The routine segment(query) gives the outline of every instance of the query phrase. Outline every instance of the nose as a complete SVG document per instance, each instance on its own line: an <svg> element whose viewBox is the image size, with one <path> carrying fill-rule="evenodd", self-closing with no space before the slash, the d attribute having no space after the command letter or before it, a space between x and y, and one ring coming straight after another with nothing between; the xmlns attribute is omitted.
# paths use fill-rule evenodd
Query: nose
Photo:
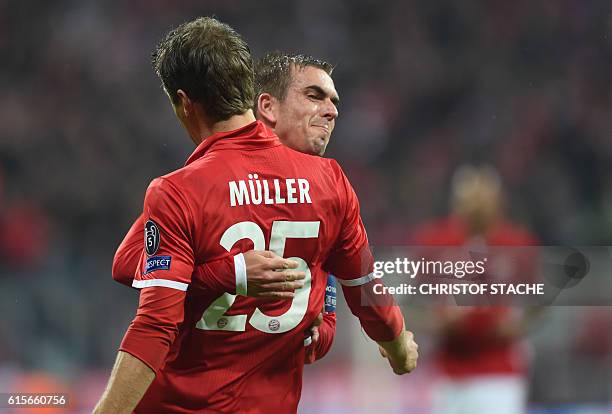
<svg viewBox="0 0 612 414"><path fill-rule="evenodd" d="M332 99L326 99L324 104L322 107L323 112L322 116L329 120L330 121L334 121L338 116L339 115L338 110L336 106L331 100Z"/></svg>

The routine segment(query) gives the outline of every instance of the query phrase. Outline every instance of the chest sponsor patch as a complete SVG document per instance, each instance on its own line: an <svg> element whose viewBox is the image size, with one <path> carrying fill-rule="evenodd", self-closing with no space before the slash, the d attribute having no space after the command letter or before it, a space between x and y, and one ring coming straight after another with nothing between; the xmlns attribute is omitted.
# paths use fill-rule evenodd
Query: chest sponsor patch
<svg viewBox="0 0 612 414"><path fill-rule="evenodd" d="M157 270L169 270L171 263L171 256L154 256L146 259L143 275Z"/></svg>
<svg viewBox="0 0 612 414"><path fill-rule="evenodd" d="M160 243L160 235L159 228L156 223L152 220L148 220L145 225L145 250L148 256L152 256L156 253L159 247Z"/></svg>

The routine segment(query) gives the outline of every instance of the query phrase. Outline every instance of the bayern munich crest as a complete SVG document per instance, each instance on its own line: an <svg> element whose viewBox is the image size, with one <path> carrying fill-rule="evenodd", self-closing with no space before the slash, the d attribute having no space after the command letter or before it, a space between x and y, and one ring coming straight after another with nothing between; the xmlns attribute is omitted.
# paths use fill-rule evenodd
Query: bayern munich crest
<svg viewBox="0 0 612 414"><path fill-rule="evenodd" d="M280 323L277 319L273 319L269 321L268 326L271 331L278 331L280 327Z"/></svg>

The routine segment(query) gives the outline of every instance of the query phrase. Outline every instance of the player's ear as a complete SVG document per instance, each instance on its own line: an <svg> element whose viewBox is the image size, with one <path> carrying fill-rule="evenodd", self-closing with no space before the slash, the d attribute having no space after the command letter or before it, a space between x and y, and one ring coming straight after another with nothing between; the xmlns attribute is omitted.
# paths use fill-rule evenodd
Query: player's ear
<svg viewBox="0 0 612 414"><path fill-rule="evenodd" d="M183 115L187 118L189 118L194 110L194 103L182 89L177 90L178 101L179 99L179 104L178 106L183 113Z"/></svg>
<svg viewBox="0 0 612 414"><path fill-rule="evenodd" d="M271 94L267 93L261 93L257 99L257 116L259 120L260 120L272 128L276 127L277 117L277 100Z"/></svg>

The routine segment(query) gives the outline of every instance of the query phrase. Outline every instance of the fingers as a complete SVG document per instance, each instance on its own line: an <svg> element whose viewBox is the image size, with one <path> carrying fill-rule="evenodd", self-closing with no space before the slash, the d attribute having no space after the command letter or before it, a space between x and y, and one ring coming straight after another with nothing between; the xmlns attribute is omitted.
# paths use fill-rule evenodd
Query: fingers
<svg viewBox="0 0 612 414"><path fill-rule="evenodd" d="M312 327L311 328L311 333L312 343L314 344L318 342L319 338L319 331L318 327L314 326Z"/></svg>
<svg viewBox="0 0 612 414"><path fill-rule="evenodd" d="M295 295L295 293L291 291L287 291L289 292L263 292L258 294L257 297L265 299L275 300L278 299L293 299Z"/></svg>
<svg viewBox="0 0 612 414"><path fill-rule="evenodd" d="M407 341L408 345L412 348L413 348L415 352L418 350L418 345L415 341L414 338L414 334L410 331L406 331Z"/></svg>
<svg viewBox="0 0 612 414"><path fill-rule="evenodd" d="M394 373L398 375L409 373L416 369L418 357L418 345L414 340L414 336L413 332L407 330L402 332L394 342L390 348L379 346L379 351L382 357L387 358Z"/></svg>
<svg viewBox="0 0 612 414"><path fill-rule="evenodd" d="M262 251L255 250L244 253L246 261L247 256L256 255L265 258L263 265L265 269L273 270L294 269L299 266L298 262L291 260L283 258L271 251Z"/></svg>
<svg viewBox="0 0 612 414"><path fill-rule="evenodd" d="M265 289L267 291L275 291L282 292L293 291L302 288L305 282L297 280L299 281L287 282L288 281L268 283L263 285L261 285L261 289Z"/></svg>
<svg viewBox="0 0 612 414"><path fill-rule="evenodd" d="M287 271L289 270L280 272L269 271L265 273L265 283L267 284L277 282L291 282L300 281L305 279L305 272L297 271Z"/></svg>
<svg viewBox="0 0 612 414"><path fill-rule="evenodd" d="M282 272L275 272L284 275L284 281L290 282L293 281L301 280L305 279L305 272L297 271L284 271Z"/></svg>
<svg viewBox="0 0 612 414"><path fill-rule="evenodd" d="M384 358L388 358L388 355L386 351L380 346L378 346L380 355Z"/></svg>
<svg viewBox="0 0 612 414"><path fill-rule="evenodd" d="M266 264L267 268L274 270L291 269L295 269L299 266L298 262L292 260L286 259L277 256L272 258L269 258Z"/></svg>
<svg viewBox="0 0 612 414"><path fill-rule="evenodd" d="M274 253L275 252L269 251L263 251L257 250L253 250L245 253L243 254L249 254L251 251L253 255L254 254L265 257L266 258L274 258L279 256Z"/></svg>

